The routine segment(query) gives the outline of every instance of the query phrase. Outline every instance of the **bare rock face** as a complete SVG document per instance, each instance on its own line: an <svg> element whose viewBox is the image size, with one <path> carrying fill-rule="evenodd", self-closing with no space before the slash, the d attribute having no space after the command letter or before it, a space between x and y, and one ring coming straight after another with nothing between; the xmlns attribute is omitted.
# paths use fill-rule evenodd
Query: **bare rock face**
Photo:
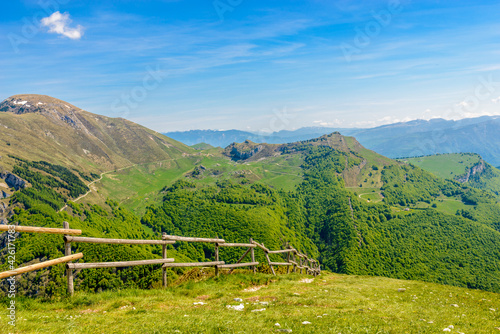
<svg viewBox="0 0 500 334"><path fill-rule="evenodd" d="M232 143L226 150L229 156L231 156L235 161L242 160L246 160L250 158L260 152L263 148L263 144L256 144L248 140L241 144Z"/></svg>
<svg viewBox="0 0 500 334"><path fill-rule="evenodd" d="M475 165L468 169L466 173L463 175L456 178L457 182L465 183L469 181L471 177L477 174L480 174L484 171L485 167L485 163L483 159L479 159L481 160Z"/></svg>
<svg viewBox="0 0 500 334"><path fill-rule="evenodd" d="M26 186L26 181L22 179L16 175L9 172L3 172L1 173L0 174L0 178L5 180L5 181L9 187L16 189L14 190L19 190L25 188ZM3 198L7 197L9 196L5 196Z"/></svg>
<svg viewBox="0 0 500 334"><path fill-rule="evenodd" d="M63 122L68 124L75 129L83 129L84 127L78 116L81 109L61 100L44 95L28 94L24 94L20 95L15 95L7 99L0 103L0 112L10 112L18 115L32 113L37 113L42 114L50 118L56 122Z"/></svg>

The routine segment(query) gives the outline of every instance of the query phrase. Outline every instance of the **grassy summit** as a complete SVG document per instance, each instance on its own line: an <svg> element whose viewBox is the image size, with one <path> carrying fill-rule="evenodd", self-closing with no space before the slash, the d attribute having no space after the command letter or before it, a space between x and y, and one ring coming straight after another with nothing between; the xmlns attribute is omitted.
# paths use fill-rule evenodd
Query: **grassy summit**
<svg viewBox="0 0 500 334"><path fill-rule="evenodd" d="M297 274L283 275L276 277L264 274L252 275L241 273L214 278L210 273L207 278L197 282L187 281L167 289L110 291L97 294L77 293L73 299L46 302L24 299L18 301L19 310L16 330L21 333L153 333L271 333L275 332L316 333L438 333L449 327L452 333L491 333L500 332L500 294L415 281L407 281L376 277L352 276L324 273L315 279ZM230 307L242 305L243 309L239 312Z"/></svg>

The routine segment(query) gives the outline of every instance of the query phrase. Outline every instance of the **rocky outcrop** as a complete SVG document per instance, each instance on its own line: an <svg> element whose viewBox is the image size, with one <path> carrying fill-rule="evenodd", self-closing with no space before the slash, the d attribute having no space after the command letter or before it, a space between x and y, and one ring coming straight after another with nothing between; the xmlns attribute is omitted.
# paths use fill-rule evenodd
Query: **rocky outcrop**
<svg viewBox="0 0 500 334"><path fill-rule="evenodd" d="M9 172L4 172L0 173L0 178L5 180L5 181L9 187L13 188L16 190L22 189L26 187L26 181L22 179L16 175Z"/></svg>
<svg viewBox="0 0 500 334"><path fill-rule="evenodd" d="M261 151L264 147L261 145L259 145L253 148L242 148L235 146L233 146L230 150L230 154L233 158L235 160L246 160L250 158Z"/></svg>
<svg viewBox="0 0 500 334"><path fill-rule="evenodd" d="M9 112L19 115L31 113L37 113L42 114L56 122L60 122L61 121L68 124L73 128L86 130L82 123L77 116L80 111L80 109L73 106L60 100L45 96L31 95L17 95L7 99L0 103L0 112Z"/></svg>
<svg viewBox="0 0 500 334"><path fill-rule="evenodd" d="M476 164L470 168L468 169L466 173L460 176L456 177L456 181L463 183L465 183L469 181L471 177L477 174L481 174L485 169L485 163L483 159L479 159L481 160Z"/></svg>
<svg viewBox="0 0 500 334"><path fill-rule="evenodd" d="M11 195L2 190L1 192L0 190L0 199L2 199L10 197Z"/></svg>

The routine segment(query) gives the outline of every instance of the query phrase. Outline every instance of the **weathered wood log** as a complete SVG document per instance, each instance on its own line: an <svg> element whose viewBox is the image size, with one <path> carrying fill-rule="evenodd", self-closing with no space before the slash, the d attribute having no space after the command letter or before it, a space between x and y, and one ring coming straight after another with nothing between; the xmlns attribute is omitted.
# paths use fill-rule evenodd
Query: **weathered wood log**
<svg viewBox="0 0 500 334"><path fill-rule="evenodd" d="M162 240L144 240L122 239L113 239L103 238L83 237L65 236L64 238L66 242L90 243L107 244L128 244L132 245L136 244L151 245L155 245L160 244L158 245L174 244L176 241Z"/></svg>
<svg viewBox="0 0 500 334"><path fill-rule="evenodd" d="M167 287L167 273L166 268L163 268L162 266L162 275L163 287ZM167 250L166 245L165 243L162 247L162 257L163 259L167 259Z"/></svg>
<svg viewBox="0 0 500 334"><path fill-rule="evenodd" d="M217 243L215 243L215 262L219 262L219 244ZM219 275L219 268L217 264L215 267L215 276L218 277Z"/></svg>
<svg viewBox="0 0 500 334"><path fill-rule="evenodd" d="M289 253L291 252L287 253L287 262L290 263L290 261L291 253ZM292 247L291 248L288 241L286 244L286 249L290 249L291 251ZM289 265L287 268L287 274L289 274L291 269Z"/></svg>
<svg viewBox="0 0 500 334"><path fill-rule="evenodd" d="M218 266L223 265L226 263L223 261L213 261L211 262L202 262L182 263L166 263L162 266L166 268L177 267L203 267Z"/></svg>
<svg viewBox="0 0 500 334"><path fill-rule="evenodd" d="M219 247L238 247L253 248L258 247L254 244L248 243L223 243L219 244Z"/></svg>
<svg viewBox="0 0 500 334"><path fill-rule="evenodd" d="M288 253L296 251L293 249L285 249L284 250L280 250L270 251L267 253L272 254Z"/></svg>
<svg viewBox="0 0 500 334"><path fill-rule="evenodd" d="M74 294L74 285L73 270L68 268L66 270L68 294L72 297ZM65 240L65 256L70 256L71 254L71 243ZM65 229L69 229L69 223L65 221L64 223L63 221L63 228ZM67 235L65 235L66 239Z"/></svg>
<svg viewBox="0 0 500 334"><path fill-rule="evenodd" d="M274 275L276 276L276 274L273 266L269 257L269 253L268 255L269 250L265 251L265 256L268 263L270 267L273 274ZM262 247L265 248L264 244L262 244Z"/></svg>
<svg viewBox="0 0 500 334"><path fill-rule="evenodd" d="M84 269L99 268L122 267L145 265L164 264L168 262L172 262L175 260L172 258L168 258L166 259L140 260L136 261L107 262L87 263L68 263L66 266L71 269Z"/></svg>
<svg viewBox="0 0 500 334"><path fill-rule="evenodd" d="M185 241L188 242L197 242L218 243L225 243L225 239L211 238L197 238L191 237L173 236L171 235L163 234L162 239L165 240Z"/></svg>
<svg viewBox="0 0 500 334"><path fill-rule="evenodd" d="M36 270L41 269L70 261L81 259L83 257L83 253L78 253L73 255L63 257L27 266L18 268L15 270L7 271L0 273L0 279L18 275L23 273L30 272Z"/></svg>
<svg viewBox="0 0 500 334"><path fill-rule="evenodd" d="M250 250L251 256L251 260L252 262L256 262L255 259L255 252L254 248L249 248ZM252 268L254 275L256 272L256 266L253 266ZM251 238L250 237L249 241L252 245L253 243L253 239Z"/></svg>
<svg viewBox="0 0 500 334"><path fill-rule="evenodd" d="M253 248L248 248L248 249L240 258L236 263L237 263L237 264L241 262L252 249L253 251ZM233 271L231 270L229 273L230 273ZM253 262L256 260L251 261ZM255 248L255 245L254 246Z"/></svg>
<svg viewBox="0 0 500 334"><path fill-rule="evenodd" d="M264 250L267 254L270 250L263 245L264 244L259 244L258 242L254 241L253 242L254 244L263 250Z"/></svg>
<svg viewBox="0 0 500 334"><path fill-rule="evenodd" d="M83 232L81 230L73 229L50 228L40 227L22 226L14 225L15 227L14 228L16 232L40 233L57 234L62 234L79 235ZM0 231L7 231L12 230L11 228L13 225L0 225Z"/></svg>
<svg viewBox="0 0 500 334"><path fill-rule="evenodd" d="M284 266L288 266L292 265L292 263L284 262L270 262L271 265Z"/></svg>
<svg viewBox="0 0 500 334"><path fill-rule="evenodd" d="M219 268L237 268L242 267L255 266L259 264L259 262L252 262L248 263L244 263L228 264L220 265Z"/></svg>

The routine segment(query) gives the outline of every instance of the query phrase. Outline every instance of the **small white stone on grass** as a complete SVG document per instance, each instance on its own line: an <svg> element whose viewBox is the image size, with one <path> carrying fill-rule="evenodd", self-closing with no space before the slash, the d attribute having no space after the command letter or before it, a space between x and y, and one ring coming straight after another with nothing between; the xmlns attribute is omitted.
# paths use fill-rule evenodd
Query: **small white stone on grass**
<svg viewBox="0 0 500 334"><path fill-rule="evenodd" d="M311 322L307 321L303 321L302 324L305 325L311 324Z"/></svg>
<svg viewBox="0 0 500 334"><path fill-rule="evenodd" d="M404 288L400 288L396 291L400 292L404 292L407 290Z"/></svg>
<svg viewBox="0 0 500 334"><path fill-rule="evenodd" d="M448 328L450 329L454 329L454 326L453 325L449 325Z"/></svg>
<svg viewBox="0 0 500 334"><path fill-rule="evenodd" d="M279 323L275 323L275 326L280 327L280 324Z"/></svg>
<svg viewBox="0 0 500 334"><path fill-rule="evenodd" d="M493 308L488 309L494 312L497 310Z"/></svg>
<svg viewBox="0 0 500 334"><path fill-rule="evenodd" d="M255 309L250 312L261 312L266 310L266 308L261 308L263 309Z"/></svg>
<svg viewBox="0 0 500 334"><path fill-rule="evenodd" d="M447 328L444 328L443 331L447 332L451 332L451 329Z"/></svg>
<svg viewBox="0 0 500 334"><path fill-rule="evenodd" d="M311 283L315 280L313 279L309 279L306 278L302 279L298 282L303 283Z"/></svg>
<svg viewBox="0 0 500 334"><path fill-rule="evenodd" d="M206 303L202 302L194 302L193 305L206 305Z"/></svg>
<svg viewBox="0 0 500 334"><path fill-rule="evenodd" d="M242 302L243 300L240 298L234 298L234 301L238 302Z"/></svg>
<svg viewBox="0 0 500 334"><path fill-rule="evenodd" d="M238 311L243 311L244 307L243 303L238 305L227 305L225 306L229 309L232 309Z"/></svg>
<svg viewBox="0 0 500 334"><path fill-rule="evenodd" d="M459 308L458 307L460 306L457 304L451 304L451 306Z"/></svg>

